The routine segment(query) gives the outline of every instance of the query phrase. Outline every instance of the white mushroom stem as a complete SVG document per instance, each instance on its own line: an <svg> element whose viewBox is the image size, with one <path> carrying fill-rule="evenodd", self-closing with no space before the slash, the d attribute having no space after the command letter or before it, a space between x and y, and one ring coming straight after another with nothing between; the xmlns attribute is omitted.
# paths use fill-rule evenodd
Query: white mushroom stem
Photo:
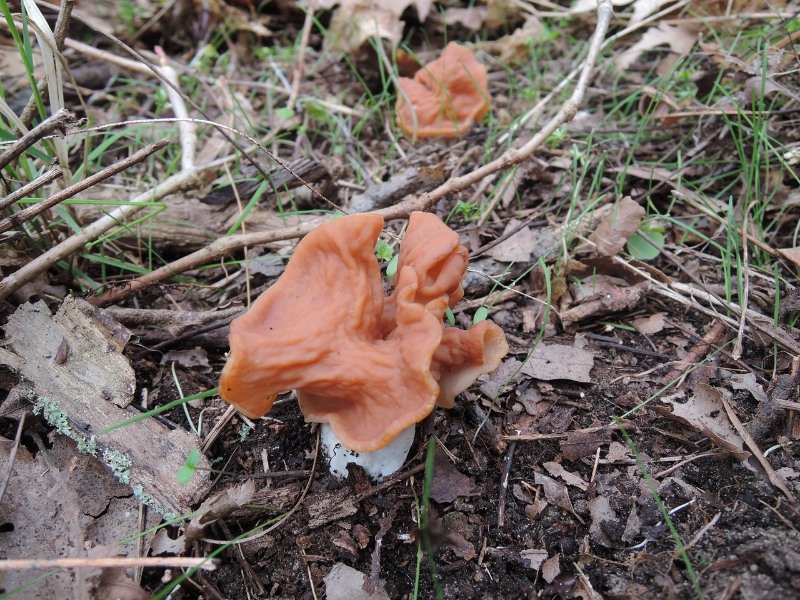
<svg viewBox="0 0 800 600"><path fill-rule="evenodd" d="M399 470L405 461L414 440L415 430L415 423L405 429L383 448L373 452L357 452L347 449L332 430L329 424L324 423L320 426L322 447L329 460L329 472L339 479L344 479L348 476L347 465L353 463L361 466L372 479L378 482Z"/></svg>

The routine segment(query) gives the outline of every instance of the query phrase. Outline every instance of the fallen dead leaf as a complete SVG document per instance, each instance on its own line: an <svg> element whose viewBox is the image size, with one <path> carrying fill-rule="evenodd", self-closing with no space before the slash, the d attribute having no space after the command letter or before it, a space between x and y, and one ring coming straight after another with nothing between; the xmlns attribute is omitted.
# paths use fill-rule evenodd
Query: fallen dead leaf
<svg viewBox="0 0 800 600"><path fill-rule="evenodd" d="M594 455L597 449L602 445L612 442L611 429L600 429L596 431L571 431L567 433L567 438L560 441L560 449L565 459L573 462L585 457Z"/></svg>
<svg viewBox="0 0 800 600"><path fill-rule="evenodd" d="M632 321L633 326L641 335L652 335L660 332L665 328L667 312L659 312L646 316L637 318Z"/></svg>
<svg viewBox="0 0 800 600"><path fill-rule="evenodd" d="M563 466L556 462L550 461L543 464L546 470L552 475L561 479L567 484L585 491L588 489L589 485L581 477L570 472L564 469Z"/></svg>
<svg viewBox="0 0 800 600"><path fill-rule="evenodd" d="M399 2L391 0L300 0L299 5L316 10L333 8L336 4L339 8L334 12L325 41L347 54L356 54L369 39L384 39L396 45L402 39L404 25L400 18L407 7L415 6L420 23L427 19L434 0L400 0Z"/></svg>
<svg viewBox="0 0 800 600"><path fill-rule="evenodd" d="M447 538L446 545L452 550L455 555L463 560L470 560L476 556L478 556L474 545L470 542L460 533L457 532L447 533Z"/></svg>
<svg viewBox="0 0 800 600"><path fill-rule="evenodd" d="M756 380L755 374L751 373L742 373L740 374L733 374L730 378L732 388L736 390L746 390L750 392L754 399L760 403L768 401L767 395L762 386Z"/></svg>
<svg viewBox="0 0 800 600"><path fill-rule="evenodd" d="M619 70L626 70L646 51L651 50L663 45L669 46L674 53L683 56L689 52L697 40L697 34L682 26L673 26L666 23L660 23L657 27L653 27L647 30L636 43L618 55L615 61Z"/></svg>
<svg viewBox="0 0 800 600"><path fill-rule="evenodd" d="M615 203L611 211L599 224L593 233L589 236L590 240L596 244L596 251L602 256L614 256L620 253L628 240L637 230L645 214L645 209L626 195Z"/></svg>
<svg viewBox="0 0 800 600"><path fill-rule="evenodd" d="M434 460L434 473L430 495L433 500L440 503L451 503L459 497L472 496L479 494L480 490L473 482L471 478L458 471L443 451L437 447Z"/></svg>
<svg viewBox="0 0 800 600"><path fill-rule="evenodd" d="M548 553L546 549L527 549L520 552L520 556L525 565L530 568L538 571L543 564L544 564L548 557Z"/></svg>
<svg viewBox="0 0 800 600"><path fill-rule="evenodd" d="M389 596L384 589L383 582L379 582L378 589L370 593L365 591L364 587L368 579L366 575L342 563L336 563L324 579L326 586L326 600L389 600Z"/></svg>
<svg viewBox="0 0 800 600"><path fill-rule="evenodd" d="M624 531L621 537L622 541L630 544L639 535L641 528L641 521L638 515L635 499L632 503L631 510L628 517Z"/></svg>
<svg viewBox="0 0 800 600"><path fill-rule="evenodd" d="M542 486L547 500L562 509L574 515L581 523L582 521L575 512L569 494L565 485L560 483L554 479L542 473L535 473L535 483Z"/></svg>
<svg viewBox="0 0 800 600"><path fill-rule="evenodd" d="M523 373L539 380L566 380L587 383L591 382L591 370L594 365L594 355L588 351L571 346L551 344L547 345L540 343L533 351L521 369Z"/></svg>
<svg viewBox="0 0 800 600"><path fill-rule="evenodd" d="M242 484L226 489L207 499L200 505L186 529L185 535L187 539L195 539L201 537L205 528L212 523L229 515L251 501L255 492L255 483L252 479Z"/></svg>
<svg viewBox="0 0 800 600"><path fill-rule="evenodd" d="M744 449L744 441L731 424L725 413L719 390L707 384L701 383L695 383L692 387L692 395L684 404L677 401L686 394L680 393L662 399L673 408L669 416L684 423L701 432L721 448L741 461L745 461L751 454Z"/></svg>
<svg viewBox="0 0 800 600"><path fill-rule="evenodd" d="M541 570L544 580L548 583L552 583L558 576L561 572L560 567L560 555L555 555L548 559L543 565Z"/></svg>
<svg viewBox="0 0 800 600"><path fill-rule="evenodd" d="M589 508L591 516L590 533L590 537L592 541L605 547L612 548L620 548L623 544L611 538L607 532L611 528L615 528L621 525L617 516L610 504L608 498L598 495L589 504Z"/></svg>
<svg viewBox="0 0 800 600"><path fill-rule="evenodd" d="M537 236L526 226L486 252L486 255L500 262L527 262L529 261L537 243ZM512 218L507 224L502 235L506 235L520 226L521 221Z"/></svg>

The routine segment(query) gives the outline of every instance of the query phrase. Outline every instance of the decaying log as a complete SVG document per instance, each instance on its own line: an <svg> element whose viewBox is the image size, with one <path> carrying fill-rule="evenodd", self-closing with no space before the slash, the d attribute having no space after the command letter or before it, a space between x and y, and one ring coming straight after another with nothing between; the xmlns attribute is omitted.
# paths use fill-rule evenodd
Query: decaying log
<svg viewBox="0 0 800 600"><path fill-rule="evenodd" d="M194 476L185 486L179 483L176 475L191 451L200 448L197 438L183 430L170 431L154 419L145 419L102 434L109 427L138 414L131 409L124 409L133 399L135 380L133 370L122 352L130 333L100 310L79 299L68 297L54 316L43 302L21 305L9 319L5 330L9 347L18 358L11 365L17 367L31 399L57 431L76 440L80 450L99 456L123 482L128 483L140 499L166 516L186 515L208 487L208 462L202 456Z"/></svg>

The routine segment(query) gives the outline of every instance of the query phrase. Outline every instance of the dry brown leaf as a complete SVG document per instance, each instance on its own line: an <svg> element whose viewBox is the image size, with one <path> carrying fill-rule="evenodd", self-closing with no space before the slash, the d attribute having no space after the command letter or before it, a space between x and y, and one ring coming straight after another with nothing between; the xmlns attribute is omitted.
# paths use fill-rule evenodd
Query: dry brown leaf
<svg viewBox="0 0 800 600"><path fill-rule="evenodd" d="M545 468L550 474L563 480L567 484L578 488L585 491L588 490L589 485L581 477L570 472L563 468L563 466L556 462L550 461L543 464Z"/></svg>
<svg viewBox="0 0 800 600"><path fill-rule="evenodd" d="M379 582L376 590L372 592L366 592L364 588L368 578L365 574L342 563L336 563L324 579L326 586L326 600L390 600L384 589L383 582Z"/></svg>
<svg viewBox="0 0 800 600"><path fill-rule="evenodd" d="M415 6L420 22L426 21L434 0L300 0L299 5L314 9L330 9L338 5L331 21L326 41L347 54L354 54L371 38L384 39L395 44L399 43L402 37L404 24L401 20L401 16L406 7Z"/></svg>
<svg viewBox="0 0 800 600"><path fill-rule="evenodd" d="M571 513L581 522L583 521L575 514L568 491L565 485L560 483L554 479L542 473L535 473L534 481L538 485L543 486L544 493L547 500L561 509Z"/></svg>
<svg viewBox="0 0 800 600"><path fill-rule="evenodd" d="M459 497L476 495L481 491L473 482L471 478L458 471L443 451L437 446L434 463L434 474L431 486L430 497L438 503L451 503Z"/></svg>
<svg viewBox="0 0 800 600"><path fill-rule="evenodd" d="M479 45L484 51L497 57L501 64L512 66L522 64L530 60L530 45L532 41L539 40L545 32L545 28L537 16L529 15L523 25L510 34L497 39L483 42Z"/></svg>
<svg viewBox="0 0 800 600"><path fill-rule="evenodd" d="M195 539L202 536L204 528L216 521L229 515L251 501L255 491L255 484L253 480L248 480L242 484L226 489L207 499L200 505L186 529L185 535L187 539Z"/></svg>
<svg viewBox="0 0 800 600"><path fill-rule="evenodd" d="M646 316L637 318L632 321L633 326L641 335L652 335L660 332L665 328L667 312L659 312Z"/></svg>
<svg viewBox="0 0 800 600"><path fill-rule="evenodd" d="M788 260L792 262L795 266L800 267L800 247L794 247L790 248L778 249L778 253L783 257Z"/></svg>
<svg viewBox="0 0 800 600"><path fill-rule="evenodd" d="M500 262L528 262L537 244L537 237L528 226L523 228L486 252L486 255ZM518 228L521 222L516 219L511 219L504 229L503 235Z"/></svg>
<svg viewBox="0 0 800 600"><path fill-rule="evenodd" d="M590 533L590 538L596 543L609 548L618 548L623 547L621 543L611 538L607 532L615 528L621 524L608 499L603 496L598 496L589 503L589 508L591 516Z"/></svg>
<svg viewBox="0 0 800 600"><path fill-rule="evenodd" d="M542 576L547 583L552 583L558 576L561 573L560 568L560 559L559 555L554 555L545 562L541 568Z"/></svg>
<svg viewBox="0 0 800 600"><path fill-rule="evenodd" d="M594 232L589 236L590 240L596 244L598 253L604 256L614 256L621 252L626 242L637 230L645 214L645 209L629 197L625 196L615 203L611 211L600 223Z"/></svg>
<svg viewBox="0 0 800 600"><path fill-rule="evenodd" d="M573 462L582 458L593 455L601 445L608 444L612 441L611 428L604 428L594 431L571 431L567 433L567 439L560 441L560 449L565 459Z"/></svg>
<svg viewBox="0 0 800 600"><path fill-rule="evenodd" d="M530 568L538 571L543 564L544 564L548 557L548 553L546 549L527 549L520 552L520 556L525 565Z"/></svg>
<svg viewBox="0 0 800 600"><path fill-rule="evenodd" d="M540 380L567 380L585 383L591 382L591 370L594 365L594 358L593 354L585 350L571 346L551 344L547 345L540 343L533 351L521 370L525 374Z"/></svg>
<svg viewBox="0 0 800 600"><path fill-rule="evenodd" d="M487 16L487 8L483 6L471 6L466 8L454 7L446 8L443 14L443 20L445 25L451 25L460 24L466 28L475 31L479 31L482 27Z"/></svg>
<svg viewBox="0 0 800 600"><path fill-rule="evenodd" d="M684 403L678 402L679 397L684 394L678 394L662 399L672 407L671 416L701 432L721 448L741 461L745 461L751 454L744 449L744 441L731 424L725 413L720 391L709 385L701 383L695 383L692 387L693 396Z"/></svg>
<svg viewBox="0 0 800 600"><path fill-rule="evenodd" d="M697 34L682 26L672 26L661 22L657 27L649 28L636 43L626 50L618 55L615 62L619 70L626 70L636 61L643 52L654 49L663 45L669 46L673 52L681 56L685 55L690 51L697 39Z"/></svg>

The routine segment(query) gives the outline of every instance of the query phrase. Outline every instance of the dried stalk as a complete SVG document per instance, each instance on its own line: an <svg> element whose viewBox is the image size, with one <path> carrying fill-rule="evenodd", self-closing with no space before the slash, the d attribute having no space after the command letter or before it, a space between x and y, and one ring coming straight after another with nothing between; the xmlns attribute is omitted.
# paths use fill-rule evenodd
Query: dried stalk
<svg viewBox="0 0 800 600"><path fill-rule="evenodd" d="M0 201L0 210L4 210L22 198L27 197L40 188L63 176L63 171L59 165L53 163L46 172L41 175L31 182L16 190L1 200Z"/></svg>
<svg viewBox="0 0 800 600"><path fill-rule="evenodd" d="M20 156L29 148L42 139L55 134L65 135L72 130L73 127L79 124L80 120L72 113L65 109L61 109L50 117L38 125L9 146L0 156L0 169L2 169Z"/></svg>

